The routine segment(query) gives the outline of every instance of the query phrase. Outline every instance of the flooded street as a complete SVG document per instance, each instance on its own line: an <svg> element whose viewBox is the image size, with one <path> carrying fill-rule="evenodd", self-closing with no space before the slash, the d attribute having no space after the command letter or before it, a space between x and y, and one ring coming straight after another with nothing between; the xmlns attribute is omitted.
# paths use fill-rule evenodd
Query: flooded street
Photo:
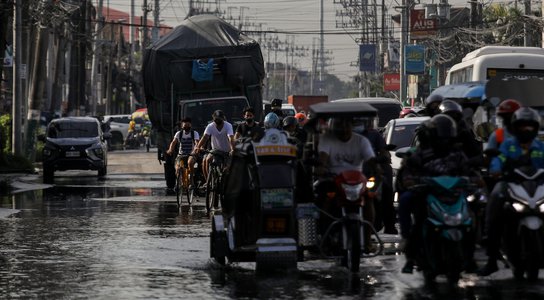
<svg viewBox="0 0 544 300"><path fill-rule="evenodd" d="M97 180L95 172L72 171L55 173L54 186L42 185L40 175L18 175L15 192L0 197L0 299L30 298L51 299L223 299L241 298L349 299L362 297L372 299L542 299L544 295L544 271L536 283L520 283L513 280L511 271L506 269L483 279L471 274L464 274L457 288L451 289L441 277L434 288L424 287L422 273L410 275L399 273L405 258L397 254L394 246L400 239L396 236L382 236L387 243L386 255L363 260L360 273L353 275L328 260L313 260L299 263L297 272L256 275L254 263L239 263L222 268L209 258L210 221L201 198L189 208L186 204L178 211L175 196L166 196L162 168L156 159L156 154L136 150L110 152L108 176L103 180ZM477 250L478 263L483 265L483 250Z"/></svg>

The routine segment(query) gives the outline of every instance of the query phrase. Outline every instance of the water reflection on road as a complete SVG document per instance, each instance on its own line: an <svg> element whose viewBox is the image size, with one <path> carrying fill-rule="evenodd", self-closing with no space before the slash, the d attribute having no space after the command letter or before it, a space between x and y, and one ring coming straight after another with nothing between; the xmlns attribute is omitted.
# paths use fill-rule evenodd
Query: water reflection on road
<svg viewBox="0 0 544 300"><path fill-rule="evenodd" d="M166 196L163 188L148 180L141 184L126 183L122 185L112 181L107 184L61 178L62 187L58 185L44 190L31 191L0 197L0 208L16 209L16 213L0 221L0 298L69 298L126 299L180 298L193 299L269 298L319 299L326 298L421 299L542 299L544 292L543 281L531 284L512 281L510 271L504 270L496 276L483 280L473 275L464 275L458 288L453 289L440 279L434 288L423 287L421 274L407 275L398 273L404 259L389 248L391 254L365 260L359 274L353 275L328 260L318 260L299 263L299 270L295 272L263 275L255 274L253 263L237 263L222 269L209 259L209 220L201 200L191 207L184 206L179 211L174 196Z"/></svg>

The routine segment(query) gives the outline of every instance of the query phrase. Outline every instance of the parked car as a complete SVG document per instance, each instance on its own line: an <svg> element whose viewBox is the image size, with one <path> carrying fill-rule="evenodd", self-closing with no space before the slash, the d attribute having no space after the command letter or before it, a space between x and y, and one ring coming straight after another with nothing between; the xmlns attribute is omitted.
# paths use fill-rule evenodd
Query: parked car
<svg viewBox="0 0 544 300"><path fill-rule="evenodd" d="M384 127L390 120L398 118L400 113L402 110L402 106L400 102L396 100L391 98L375 97L367 97L365 98L348 98L333 100L335 101L365 103L372 105L376 109L378 110L378 120L377 129L382 130Z"/></svg>
<svg viewBox="0 0 544 300"><path fill-rule="evenodd" d="M100 177L105 176L107 172L107 146L106 141L112 136L109 134L103 134L100 123L96 118L88 117L67 117L52 120L47 127L46 134L39 137L45 144L42 152L43 158L43 181L51 184L54 180L54 172L60 170L97 170Z"/></svg>
<svg viewBox="0 0 544 300"><path fill-rule="evenodd" d="M111 138L108 142L108 150L122 150L123 146L128 134L128 129L131 118L131 114L123 114L121 115L108 115L104 116L104 122L110 122L110 128Z"/></svg>

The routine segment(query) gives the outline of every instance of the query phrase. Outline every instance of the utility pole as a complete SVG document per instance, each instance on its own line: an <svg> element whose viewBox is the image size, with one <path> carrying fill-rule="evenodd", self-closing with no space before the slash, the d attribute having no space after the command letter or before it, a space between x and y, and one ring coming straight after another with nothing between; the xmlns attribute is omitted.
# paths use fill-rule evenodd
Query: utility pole
<svg viewBox="0 0 544 300"><path fill-rule="evenodd" d="M130 21L129 20L130 32L129 30L130 35L129 39L130 45L130 49L128 65L129 71L129 85L127 90L128 96L129 94L130 107L129 111L132 112L135 110L135 106L133 93L132 88L133 71L133 67L134 61L133 57L135 50L135 21L134 23L135 17L135 1L131 0Z"/></svg>
<svg viewBox="0 0 544 300"><path fill-rule="evenodd" d="M23 0L13 0L14 7L13 28L14 32L13 34L14 38L13 47L13 85L12 108L12 153L15 155L22 156L22 138L21 134L22 123L21 125L22 117L22 113L21 109L22 105L22 77L23 75L21 71L22 61L22 4Z"/></svg>
<svg viewBox="0 0 544 300"><path fill-rule="evenodd" d="M321 0L320 3L320 57L320 63L319 84L319 94L322 95L324 94L324 84L323 79L325 67L324 48L324 0Z"/></svg>
<svg viewBox="0 0 544 300"><path fill-rule="evenodd" d="M97 108L97 104L101 96L99 85L101 81L98 75L98 62L101 57L101 52L102 46L98 44L101 42L102 32L104 22L102 14L103 0L99 0L97 10L97 19L98 21L95 25L94 37L93 42L93 54L91 68L91 101L92 103L91 108L92 114L96 114Z"/></svg>
<svg viewBox="0 0 544 300"><path fill-rule="evenodd" d="M148 3L147 0L143 0L142 11L143 9L143 19L141 23L142 23L142 44L141 49L142 47L142 53L148 45L148 38L147 15L149 11L148 7Z"/></svg>
<svg viewBox="0 0 544 300"><path fill-rule="evenodd" d="M155 0L154 11L154 24L152 30L152 42L155 43L159 38L160 15L160 9L159 0Z"/></svg>
<svg viewBox="0 0 544 300"><path fill-rule="evenodd" d="M524 27L524 45L525 47L532 46L531 32L530 31L527 23L525 21L523 25ZM525 0L524 3L525 15L529 16L530 14L531 16L531 1L529 0Z"/></svg>
<svg viewBox="0 0 544 300"><path fill-rule="evenodd" d="M405 70L405 53L404 48L407 43L408 27L408 15L410 6L407 2L408 0L402 0L401 9L401 27L400 50L400 59L399 63L400 67L400 101L403 102L406 100L406 96L407 92L406 90L407 86Z"/></svg>

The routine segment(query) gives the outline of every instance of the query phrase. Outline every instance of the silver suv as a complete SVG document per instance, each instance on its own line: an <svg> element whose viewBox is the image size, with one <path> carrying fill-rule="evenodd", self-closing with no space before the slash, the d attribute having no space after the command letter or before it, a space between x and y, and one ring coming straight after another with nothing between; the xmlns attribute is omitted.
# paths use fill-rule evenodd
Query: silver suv
<svg viewBox="0 0 544 300"><path fill-rule="evenodd" d="M124 114L122 115L105 115L103 121L104 123L109 122L110 128L111 138L108 142L108 148L111 150L117 149L122 150L124 145L124 141L126 140L128 133L128 129L131 118L131 114Z"/></svg>

